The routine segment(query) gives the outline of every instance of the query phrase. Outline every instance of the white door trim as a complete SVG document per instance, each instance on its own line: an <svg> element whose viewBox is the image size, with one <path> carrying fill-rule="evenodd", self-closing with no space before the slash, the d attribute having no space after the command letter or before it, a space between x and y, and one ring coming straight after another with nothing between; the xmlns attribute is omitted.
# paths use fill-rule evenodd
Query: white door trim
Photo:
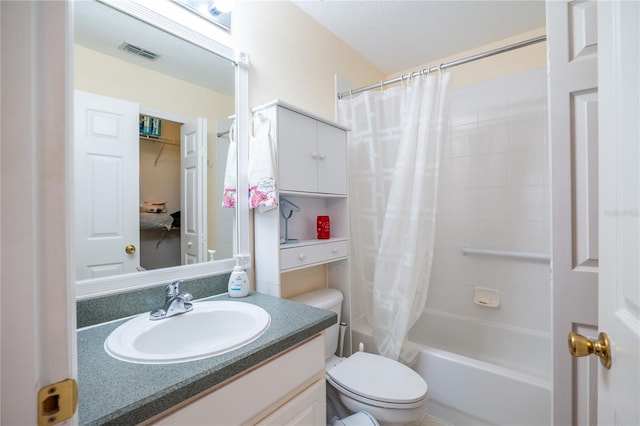
<svg viewBox="0 0 640 426"><path fill-rule="evenodd" d="M72 250L72 195L68 190L68 181L72 179L71 160L71 116L67 116L72 100L71 75L67 73L72 43L71 2L0 2L1 39L21 42L2 44L1 59L2 93L1 216L1 328L1 424L37 424L36 409L37 390L46 385L70 378L76 379L75 284Z"/></svg>

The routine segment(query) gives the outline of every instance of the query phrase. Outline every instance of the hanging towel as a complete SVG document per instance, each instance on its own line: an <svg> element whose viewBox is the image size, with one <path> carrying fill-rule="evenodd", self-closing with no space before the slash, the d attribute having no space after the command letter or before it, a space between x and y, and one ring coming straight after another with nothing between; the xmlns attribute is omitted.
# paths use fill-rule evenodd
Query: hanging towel
<svg viewBox="0 0 640 426"><path fill-rule="evenodd" d="M248 176L250 208L259 208L260 213L278 207L277 187L275 176L275 154L270 135L271 127L270 121L263 114L259 113L253 117L252 124L252 133L250 139L250 143L248 167Z"/></svg>
<svg viewBox="0 0 640 426"><path fill-rule="evenodd" d="M227 157L224 180L224 185L222 207L227 208L235 208L236 202L237 171L237 149L235 139L235 119L231 126L229 134L230 143L228 149Z"/></svg>

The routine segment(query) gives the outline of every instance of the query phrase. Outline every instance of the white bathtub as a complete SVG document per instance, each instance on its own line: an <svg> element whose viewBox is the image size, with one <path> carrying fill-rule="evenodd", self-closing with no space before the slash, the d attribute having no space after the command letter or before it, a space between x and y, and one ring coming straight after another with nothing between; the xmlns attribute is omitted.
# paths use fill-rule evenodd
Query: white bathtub
<svg viewBox="0 0 640 426"><path fill-rule="evenodd" d="M458 426L492 424L509 426L524 425L550 425L551 407L551 367L550 334L496 324L434 311L427 310L409 332L409 339L418 346L419 356L414 368L428 383L428 413ZM370 330L363 320L355 321L352 328L354 348L363 341L366 351L375 351Z"/></svg>

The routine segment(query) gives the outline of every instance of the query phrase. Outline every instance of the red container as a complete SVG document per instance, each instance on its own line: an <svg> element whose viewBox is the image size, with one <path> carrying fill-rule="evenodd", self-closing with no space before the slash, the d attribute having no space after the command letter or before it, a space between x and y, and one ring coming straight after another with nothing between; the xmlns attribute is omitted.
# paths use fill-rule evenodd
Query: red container
<svg viewBox="0 0 640 426"><path fill-rule="evenodd" d="M317 239L330 239L330 220L329 216L317 216Z"/></svg>

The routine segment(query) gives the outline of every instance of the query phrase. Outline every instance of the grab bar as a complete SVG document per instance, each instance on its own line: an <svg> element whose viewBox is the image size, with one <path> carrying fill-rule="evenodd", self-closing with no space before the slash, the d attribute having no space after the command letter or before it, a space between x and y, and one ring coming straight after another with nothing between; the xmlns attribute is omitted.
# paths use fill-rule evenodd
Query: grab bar
<svg viewBox="0 0 640 426"><path fill-rule="evenodd" d="M467 247L463 247L460 249L460 253L465 256L468 255L481 255L501 257L512 258L524 260L541 261L550 261L550 255L539 253L522 252L514 251L510 251L486 249L473 248Z"/></svg>

